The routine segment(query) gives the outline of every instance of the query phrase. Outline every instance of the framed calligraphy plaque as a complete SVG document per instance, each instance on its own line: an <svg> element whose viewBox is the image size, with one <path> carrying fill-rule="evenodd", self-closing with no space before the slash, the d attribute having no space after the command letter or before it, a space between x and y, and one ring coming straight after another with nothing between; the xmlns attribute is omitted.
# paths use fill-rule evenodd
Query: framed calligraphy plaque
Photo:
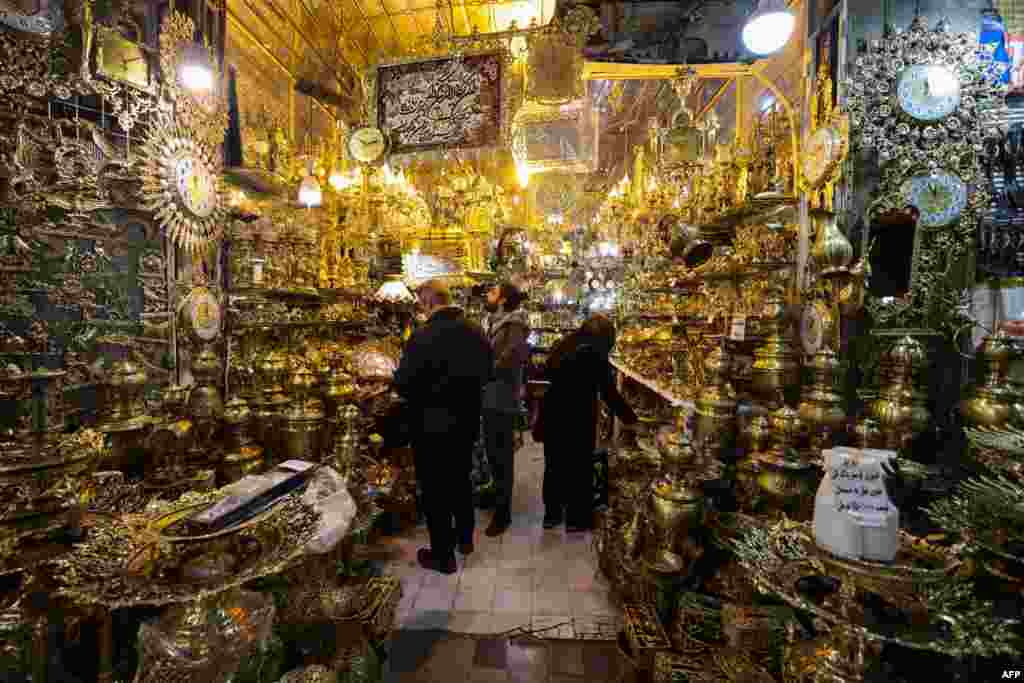
<svg viewBox="0 0 1024 683"><path fill-rule="evenodd" d="M506 126L505 80L507 67L505 54L495 51L379 66L377 74L377 126L390 134L393 154L399 154L436 149L466 149L501 146Z"/></svg>

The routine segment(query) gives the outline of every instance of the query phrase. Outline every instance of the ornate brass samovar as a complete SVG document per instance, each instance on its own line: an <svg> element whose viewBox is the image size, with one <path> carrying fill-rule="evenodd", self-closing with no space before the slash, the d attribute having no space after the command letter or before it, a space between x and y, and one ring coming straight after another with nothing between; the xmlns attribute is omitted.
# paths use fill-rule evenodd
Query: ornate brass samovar
<svg viewBox="0 0 1024 683"><path fill-rule="evenodd" d="M710 353L704 364L705 383L696 400L695 436L698 443L707 445L709 451L706 456L713 458L730 457L736 444L737 428L736 414L737 404L736 395L728 379L729 365L723 349L719 346Z"/></svg>
<svg viewBox="0 0 1024 683"><path fill-rule="evenodd" d="M775 289L768 295L761 317L761 331L763 342L754 352L754 361L751 377L751 390L768 405L775 405L777 400L785 390L800 384L800 368L794 342L788 305L783 294L779 289Z"/></svg>
<svg viewBox="0 0 1024 683"><path fill-rule="evenodd" d="M1014 351L1010 340L1003 332L986 336L978 350L979 372L978 381L966 391L963 399L960 403L960 412L968 426L997 428L1005 426L1010 420L1013 413L1014 398L1008 377L1009 363Z"/></svg>
<svg viewBox="0 0 1024 683"><path fill-rule="evenodd" d="M703 522L704 511L703 494L696 479L694 451L684 430L686 416L680 411L674 426L660 435L659 442L663 474L652 483L648 503L648 516L652 523L645 550L645 562L649 569L660 574L675 574L685 572L702 555L702 547L694 540L695 532Z"/></svg>
<svg viewBox="0 0 1024 683"><path fill-rule="evenodd" d="M846 420L846 412L841 398L835 390L835 375L840 367L838 357L831 349L823 348L813 358L810 366L814 379L811 390L798 407L798 412L801 420L807 426L810 439L810 448L817 453L832 445L833 436L844 429Z"/></svg>
<svg viewBox="0 0 1024 683"><path fill-rule="evenodd" d="M257 438L266 450L276 455L281 446L281 434L280 429L283 411L290 401L284 392L283 384L288 376L289 368L287 356L279 349L272 346L259 360L257 367L260 379L262 398L255 406L256 428Z"/></svg>
<svg viewBox="0 0 1024 683"><path fill-rule="evenodd" d="M331 456L333 466L345 479L349 477L358 456L359 446L359 411L354 405L343 405L338 409L335 419L337 423Z"/></svg>
<svg viewBox="0 0 1024 683"><path fill-rule="evenodd" d="M142 365L127 356L117 361L112 365L106 380L107 417L106 422L112 425L122 425L133 421L145 415L145 407L143 395L147 379L147 374Z"/></svg>
<svg viewBox="0 0 1024 683"><path fill-rule="evenodd" d="M222 369L222 364L219 357L210 347L206 347L192 359L191 370L195 383L189 393L186 411L194 425L195 433L189 455L191 461L198 464L219 464L219 459L215 454L217 443L217 437L224 411L224 405L220 390L217 385Z"/></svg>
<svg viewBox="0 0 1024 683"><path fill-rule="evenodd" d="M323 445L322 438L325 415L323 402L315 395L316 385L316 378L312 371L304 365L300 365L292 374L288 389L293 399L284 412L281 430L283 455L287 459L299 459L317 462L321 459Z"/></svg>
<svg viewBox="0 0 1024 683"><path fill-rule="evenodd" d="M818 469L816 465L807 461L797 449L807 430L797 411L785 404L771 413L769 419L775 442L770 451L755 455L759 468L758 483L761 491L771 502L772 507L796 519L807 519L812 514L814 494L818 481Z"/></svg>
<svg viewBox="0 0 1024 683"><path fill-rule="evenodd" d="M256 444L250 432L253 424L254 415L245 399L237 396L226 403L223 418L229 452L224 456L220 470L221 478L229 483L259 471L263 466L262 448Z"/></svg>
<svg viewBox="0 0 1024 683"><path fill-rule="evenodd" d="M871 407L871 417L877 421L882 434L881 442L884 448L897 451L914 436L915 418L917 422L921 421L921 408L919 403L916 407L913 386L914 376L925 366L927 357L924 347L920 342L907 335L897 340L885 355L883 361L883 375L889 375Z"/></svg>

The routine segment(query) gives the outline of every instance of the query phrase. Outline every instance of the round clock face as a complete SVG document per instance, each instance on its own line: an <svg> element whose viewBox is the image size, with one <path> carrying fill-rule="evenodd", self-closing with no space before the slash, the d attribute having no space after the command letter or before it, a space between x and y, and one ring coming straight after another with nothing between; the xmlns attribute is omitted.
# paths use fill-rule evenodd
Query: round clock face
<svg viewBox="0 0 1024 683"><path fill-rule="evenodd" d="M919 224L927 228L935 228L944 227L956 221L967 205L968 193L966 184L955 175L945 172L919 175L907 180L903 187L903 195L908 205L916 207L920 213Z"/></svg>
<svg viewBox="0 0 1024 683"><path fill-rule="evenodd" d="M899 104L903 111L918 121L931 123L943 119L956 110L960 102L961 90L959 79L953 71L946 66L919 64L907 68L900 74L897 87L897 96Z"/></svg>
<svg viewBox="0 0 1024 683"><path fill-rule="evenodd" d="M184 207L195 216L199 218L208 218L213 212L216 205L216 185L214 176L204 161L196 156L189 154L178 158L174 166L175 184L179 199Z"/></svg>
<svg viewBox="0 0 1024 683"><path fill-rule="evenodd" d="M802 165L802 170L806 181L813 188L817 188L824 180L831 167L838 161L841 153L841 141L839 133L830 126L823 126L815 131L806 141L806 150Z"/></svg>
<svg viewBox="0 0 1024 683"><path fill-rule="evenodd" d="M809 304L803 308L800 324L800 336L805 355L814 356L821 348L824 340L825 328L825 319L817 304Z"/></svg>
<svg viewBox="0 0 1024 683"><path fill-rule="evenodd" d="M383 157L387 149L387 142L383 133L380 129L372 127L364 127L356 130L350 135L348 146L350 155L357 161L363 163L374 163Z"/></svg>

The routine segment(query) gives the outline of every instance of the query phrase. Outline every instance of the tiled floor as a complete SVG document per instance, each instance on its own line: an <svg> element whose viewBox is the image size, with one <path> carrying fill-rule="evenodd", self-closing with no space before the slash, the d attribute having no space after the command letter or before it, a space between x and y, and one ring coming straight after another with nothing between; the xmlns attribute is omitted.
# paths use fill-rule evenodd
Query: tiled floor
<svg viewBox="0 0 1024 683"><path fill-rule="evenodd" d="M528 440L517 454L512 528L498 539L487 538L483 532L490 520L491 512L477 511L476 551L466 559L459 556L459 573L449 576L421 570L416 563L416 549L429 545L425 528L417 528L400 537L387 538L377 550L386 560L386 571L403 579L403 599L399 609L399 629L431 630L480 635L510 635L532 630L539 638L562 639L613 640L621 625L621 612L610 601L607 584L598 572L591 533L566 535L564 528L546 531L542 529L543 507L540 494L543 466L542 447Z"/></svg>
<svg viewBox="0 0 1024 683"><path fill-rule="evenodd" d="M442 631L406 630L393 635L384 679L387 683L634 683L633 673L618 653L614 643L541 640L515 640L457 635Z"/></svg>

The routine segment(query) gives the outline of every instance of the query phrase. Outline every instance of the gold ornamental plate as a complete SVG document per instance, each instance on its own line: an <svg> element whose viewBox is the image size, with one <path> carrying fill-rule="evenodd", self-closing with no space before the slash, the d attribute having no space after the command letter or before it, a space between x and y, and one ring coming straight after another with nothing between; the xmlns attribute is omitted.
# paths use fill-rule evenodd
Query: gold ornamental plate
<svg viewBox="0 0 1024 683"><path fill-rule="evenodd" d="M815 190L821 187L833 172L844 156L845 146L842 136L836 128L830 125L819 127L805 141L805 152L802 160L801 167L808 189Z"/></svg>
<svg viewBox="0 0 1024 683"><path fill-rule="evenodd" d="M221 328L223 311L220 303L216 296L208 289L204 287L197 287L190 292L182 302L179 309L179 324L192 336L201 343L211 342L219 336Z"/></svg>

